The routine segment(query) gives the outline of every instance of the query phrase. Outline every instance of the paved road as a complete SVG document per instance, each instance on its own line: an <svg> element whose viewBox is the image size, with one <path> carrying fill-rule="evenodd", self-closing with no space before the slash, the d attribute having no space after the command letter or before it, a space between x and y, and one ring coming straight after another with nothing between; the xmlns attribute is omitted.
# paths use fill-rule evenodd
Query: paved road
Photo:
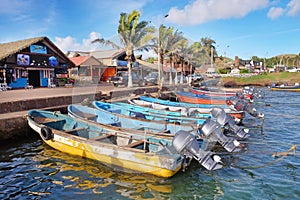
<svg viewBox="0 0 300 200"><path fill-rule="evenodd" d="M5 91L1 91L0 94L0 103L3 102L23 100L31 99L36 98L55 97L69 95L86 94L97 93L101 92L104 93L108 93L116 89L121 90L126 88L114 88L114 86L106 84L102 84L104 85L98 85L86 86L67 88L63 87L51 88L46 88L24 89L18 89Z"/></svg>

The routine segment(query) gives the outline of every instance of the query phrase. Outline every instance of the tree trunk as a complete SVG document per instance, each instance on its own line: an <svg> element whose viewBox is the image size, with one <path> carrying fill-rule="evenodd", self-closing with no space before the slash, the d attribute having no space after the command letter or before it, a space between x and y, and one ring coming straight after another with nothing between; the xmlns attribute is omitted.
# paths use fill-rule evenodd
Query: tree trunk
<svg viewBox="0 0 300 200"><path fill-rule="evenodd" d="M183 72L184 64L184 60L181 60L181 74L180 83L183 84Z"/></svg>
<svg viewBox="0 0 300 200"><path fill-rule="evenodd" d="M160 67L159 68L161 77L160 78L160 86L163 86L164 82L164 74L163 65L164 59L163 61L163 56L164 55L160 54Z"/></svg>
<svg viewBox="0 0 300 200"><path fill-rule="evenodd" d="M132 87L133 86L132 79L132 66L133 64L131 58L129 58L128 61L127 65L128 71L128 87Z"/></svg>
<svg viewBox="0 0 300 200"><path fill-rule="evenodd" d="M172 61L173 63L172 58L172 54L170 57L170 66L169 79L169 83L171 86L173 82L172 79L173 75L172 77L173 70L173 68Z"/></svg>

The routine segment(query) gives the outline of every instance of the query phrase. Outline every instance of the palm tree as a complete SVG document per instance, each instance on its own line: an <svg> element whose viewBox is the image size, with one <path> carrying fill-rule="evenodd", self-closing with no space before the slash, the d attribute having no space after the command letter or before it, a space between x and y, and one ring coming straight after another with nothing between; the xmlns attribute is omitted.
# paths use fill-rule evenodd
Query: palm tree
<svg viewBox="0 0 300 200"><path fill-rule="evenodd" d="M187 40L183 37L183 33L176 30L174 32L174 27L168 27L168 28L163 25L162 24L159 28L158 33L158 37L153 39L153 50L158 54L159 66L158 73L159 71L158 85L162 85L164 81L164 76L162 68L165 56L170 55L175 52L178 47L182 41L183 40Z"/></svg>
<svg viewBox="0 0 300 200"><path fill-rule="evenodd" d="M205 48L206 54L206 55L210 55L208 56L213 58L215 57L212 57L212 53L217 56L216 47L213 45L217 43L213 40L209 38L205 37L206 38L201 38L201 43L204 48ZM213 49L213 51L210 50Z"/></svg>
<svg viewBox="0 0 300 200"><path fill-rule="evenodd" d="M118 30L118 33L122 43L124 45L126 52L128 63L127 68L128 66L128 87L132 87L132 80L131 71L133 64L135 60L134 54L134 50L147 50L147 52L150 48L150 44L149 46L148 43L153 37L153 33L155 32L155 28L153 27L148 27L148 22L146 21L139 22L140 14L140 12L133 10L130 14L122 13L121 12Z"/></svg>
<svg viewBox="0 0 300 200"><path fill-rule="evenodd" d="M153 34L155 31L155 27L149 26L147 21L143 21L139 22L140 16L140 12L134 10L129 14L125 13L121 13L119 23L118 30L118 34L122 44L126 52L126 58L128 61L127 67L128 69L128 87L132 87L132 75L131 70L132 72L133 63L135 60L134 51L139 51L148 50L152 47L147 43L153 38ZM119 46L113 43L103 39L97 39L92 42L99 42L110 45L116 48Z"/></svg>
<svg viewBox="0 0 300 200"><path fill-rule="evenodd" d="M195 42L190 46L188 48L188 52L191 56L192 57L191 62L193 66L198 67L202 64L199 63L204 63L205 58L207 57L205 49L200 42Z"/></svg>

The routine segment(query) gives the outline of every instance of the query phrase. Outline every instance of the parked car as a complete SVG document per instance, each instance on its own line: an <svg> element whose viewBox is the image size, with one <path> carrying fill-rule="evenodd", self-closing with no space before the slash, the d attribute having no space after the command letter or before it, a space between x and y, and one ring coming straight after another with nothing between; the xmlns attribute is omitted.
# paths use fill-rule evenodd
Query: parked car
<svg viewBox="0 0 300 200"><path fill-rule="evenodd" d="M128 71L121 71L117 72L116 76L113 76L109 78L107 82L112 83L113 83L113 85L117 87L121 85L129 86L128 85ZM143 84L143 79L134 72L132 72L132 83L134 84L138 84L140 86L144 85Z"/></svg>
<svg viewBox="0 0 300 200"><path fill-rule="evenodd" d="M209 78L217 78L221 77L221 75L217 73L217 71L215 67L210 67L212 68L208 68L206 71L205 75Z"/></svg>
<svg viewBox="0 0 300 200"><path fill-rule="evenodd" d="M205 79L204 78L202 74L190 74L192 75L188 75L188 83L192 86L198 86L200 82L201 82Z"/></svg>
<svg viewBox="0 0 300 200"><path fill-rule="evenodd" d="M209 78L218 78L222 76L216 72L206 72L206 76Z"/></svg>
<svg viewBox="0 0 300 200"><path fill-rule="evenodd" d="M157 85L158 81L158 72L150 72L149 74L145 76L144 81L145 85Z"/></svg>
<svg viewBox="0 0 300 200"><path fill-rule="evenodd" d="M201 75L203 74L192 74L191 79L191 81L203 81L204 79L205 78Z"/></svg>

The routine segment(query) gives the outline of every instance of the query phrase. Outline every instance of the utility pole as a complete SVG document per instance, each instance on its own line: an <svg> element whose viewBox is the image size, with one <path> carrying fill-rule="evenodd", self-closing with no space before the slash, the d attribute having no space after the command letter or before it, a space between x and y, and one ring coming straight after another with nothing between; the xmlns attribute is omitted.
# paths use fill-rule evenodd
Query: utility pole
<svg viewBox="0 0 300 200"><path fill-rule="evenodd" d="M158 43L158 85L161 86L163 85L163 66L161 66L161 62L163 63L163 60L161 61L161 52L160 37L160 27L164 28L163 27L162 24L161 24L158 29L158 40L157 45ZM163 17L166 18L170 15L167 14Z"/></svg>

